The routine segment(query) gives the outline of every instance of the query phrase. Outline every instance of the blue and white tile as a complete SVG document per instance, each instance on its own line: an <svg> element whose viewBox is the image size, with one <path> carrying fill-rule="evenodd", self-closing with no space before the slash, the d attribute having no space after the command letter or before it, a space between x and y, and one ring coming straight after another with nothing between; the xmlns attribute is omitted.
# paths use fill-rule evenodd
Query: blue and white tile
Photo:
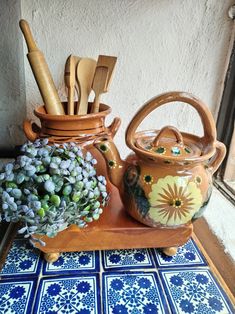
<svg viewBox="0 0 235 314"><path fill-rule="evenodd" d="M36 314L42 313L53 314L59 313L80 314L100 314L100 300L99 281L98 274L88 275L80 274L82 275L72 276L46 277L41 279L38 290L34 309L33 313Z"/></svg>
<svg viewBox="0 0 235 314"><path fill-rule="evenodd" d="M235 310L226 295L209 270L205 268L189 268L187 269L161 270L159 271L161 279L173 313L183 313L206 314L231 314L235 313Z"/></svg>
<svg viewBox="0 0 235 314"><path fill-rule="evenodd" d="M7 280L1 280L0 285L0 313L5 314L9 313L14 314L16 313L27 314L31 313L33 303L35 294L36 286L36 279L32 279L28 280L24 279L18 280L9 279Z"/></svg>
<svg viewBox="0 0 235 314"><path fill-rule="evenodd" d="M74 274L82 272L99 272L99 251L89 251L85 252L74 252L62 253L57 261L53 263L48 263L44 260L43 267L43 275L69 274Z"/></svg>
<svg viewBox="0 0 235 314"><path fill-rule="evenodd" d="M166 255L159 250L157 249L152 249L153 254L157 267L164 268L171 267L175 267L180 268L178 267L201 266L207 266L207 264L206 260L202 254L197 247L195 243L191 238L187 243L182 246L178 248L177 254L171 257Z"/></svg>
<svg viewBox="0 0 235 314"><path fill-rule="evenodd" d="M0 273L0 277L9 277L9 278L18 276L21 277L36 276L40 273L42 264L42 260L40 258L41 252L37 249L32 247L28 240L22 239L18 239L13 242L8 254L4 265Z"/></svg>
<svg viewBox="0 0 235 314"><path fill-rule="evenodd" d="M170 313L168 307L166 300L164 296L156 272L133 272L135 271L126 273L118 272L108 272L103 273L103 313L108 314L119 313L123 314L156 313Z"/></svg>
<svg viewBox="0 0 235 314"><path fill-rule="evenodd" d="M124 250L110 250L102 251L102 262L104 270L121 270L141 268L155 268L154 264L150 251L147 249L126 249Z"/></svg>

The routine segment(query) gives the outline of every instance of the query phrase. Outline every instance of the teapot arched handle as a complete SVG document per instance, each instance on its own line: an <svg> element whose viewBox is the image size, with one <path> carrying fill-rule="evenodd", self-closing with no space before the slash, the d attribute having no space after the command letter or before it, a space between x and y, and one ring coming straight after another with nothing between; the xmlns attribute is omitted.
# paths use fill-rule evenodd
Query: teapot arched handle
<svg viewBox="0 0 235 314"><path fill-rule="evenodd" d="M184 92L168 92L153 98L143 105L140 109L136 114L130 123L126 131L126 143L130 149L135 149L134 136L137 129L140 124L144 119L148 115L154 110L159 107L167 103L180 101L188 104L195 108L199 115L203 126L204 134L202 140L206 143L214 143L216 139L216 130L215 123L213 117L211 113L205 104L200 100L191 94Z"/></svg>
<svg viewBox="0 0 235 314"><path fill-rule="evenodd" d="M33 142L38 138L40 137L40 128L37 124L33 123L27 119L23 121L23 129L26 136L29 141Z"/></svg>

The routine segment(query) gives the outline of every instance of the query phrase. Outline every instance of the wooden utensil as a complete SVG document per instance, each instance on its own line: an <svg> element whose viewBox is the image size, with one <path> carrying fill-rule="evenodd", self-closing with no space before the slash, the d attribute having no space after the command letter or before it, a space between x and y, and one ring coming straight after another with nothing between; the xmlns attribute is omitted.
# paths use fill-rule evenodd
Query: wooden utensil
<svg viewBox="0 0 235 314"><path fill-rule="evenodd" d="M76 103L76 105L74 109L74 110L75 115L77 111L78 101L80 96L79 85L78 87L77 76L77 68L78 64L82 58L77 56L74 56L76 66L75 64L75 87L77 94L77 99L78 99Z"/></svg>
<svg viewBox="0 0 235 314"><path fill-rule="evenodd" d="M77 78L79 89L79 96L77 110L77 114L80 115L87 114L88 104L88 98L91 91L91 87L96 67L96 61L90 58L82 58L78 64L77 69Z"/></svg>
<svg viewBox="0 0 235 314"><path fill-rule="evenodd" d="M46 110L48 114L57 115L64 115L65 113L63 107L61 103L55 86L50 72L44 57L43 53L37 47L33 37L28 23L24 20L20 20L19 24L25 38L28 49L28 53L27 56L36 81L38 86L45 105Z"/></svg>
<svg viewBox="0 0 235 314"><path fill-rule="evenodd" d="M70 55L67 59L66 61L65 68L64 76L65 84L68 89L68 115L74 115L74 96L76 81L76 71L77 65L81 59L81 58L76 56Z"/></svg>
<svg viewBox="0 0 235 314"><path fill-rule="evenodd" d="M117 59L117 57L113 56L111 56L99 55L97 63L97 67L103 66L108 68L108 74L107 83L105 88L105 92L107 92L109 88L112 78L115 66Z"/></svg>
<svg viewBox="0 0 235 314"><path fill-rule="evenodd" d="M96 69L93 82L92 84L92 88L95 93L95 98L93 104L92 103L91 113L95 113L99 112L100 96L101 94L106 92L105 87L106 89L109 72L109 70L107 67L103 66L97 66Z"/></svg>

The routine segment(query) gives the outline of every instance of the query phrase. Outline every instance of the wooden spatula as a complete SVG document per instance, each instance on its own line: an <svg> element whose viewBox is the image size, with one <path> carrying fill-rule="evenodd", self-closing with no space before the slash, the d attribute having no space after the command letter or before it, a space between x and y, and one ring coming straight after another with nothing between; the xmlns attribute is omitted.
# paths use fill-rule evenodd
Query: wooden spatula
<svg viewBox="0 0 235 314"><path fill-rule="evenodd" d="M74 96L76 81L76 71L77 65L81 58L76 56L70 55L67 59L66 61L65 68L64 76L65 84L68 89L68 115L74 115Z"/></svg>
<svg viewBox="0 0 235 314"><path fill-rule="evenodd" d="M115 66L117 59L117 57L113 56L111 56L99 55L97 63L97 67L103 66L108 68L108 76L106 85L105 90L105 92L107 92L109 88L112 78Z"/></svg>
<svg viewBox="0 0 235 314"><path fill-rule="evenodd" d="M90 58L82 58L78 64L77 67L77 78L79 89L79 97L77 109L77 114L80 115L87 114L88 104L88 98L91 91L92 82L93 80L96 67L96 61Z"/></svg>
<svg viewBox="0 0 235 314"><path fill-rule="evenodd" d="M109 72L108 68L104 66L97 66L95 72L94 79L92 84L92 88L95 94L95 98L93 104L92 103L91 113L95 113L99 112L100 96L102 94L106 92L105 87L106 89Z"/></svg>

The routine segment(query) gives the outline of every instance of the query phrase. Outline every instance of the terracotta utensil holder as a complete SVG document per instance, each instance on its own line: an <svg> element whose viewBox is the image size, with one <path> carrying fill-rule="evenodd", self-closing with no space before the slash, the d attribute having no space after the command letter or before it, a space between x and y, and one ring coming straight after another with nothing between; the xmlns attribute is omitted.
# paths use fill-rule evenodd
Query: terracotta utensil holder
<svg viewBox="0 0 235 314"><path fill-rule="evenodd" d="M106 127L105 124L105 118L111 112L111 108L107 105L101 103L100 110L98 113L82 115L53 115L47 114L44 106L40 106L34 110L35 116L40 119L41 127L34 123L31 123L27 118L24 122L23 128L26 136L30 141L34 141L38 138L48 138L50 143L54 143L77 142L79 146L91 153L97 161L96 169L98 175L105 175L109 183L107 174L106 165L102 155L93 145L94 141L101 136L108 136L112 138L114 137L120 125L120 118L115 117L110 126ZM67 108L67 103L63 103L64 108ZM90 102L88 107L91 107Z"/></svg>

